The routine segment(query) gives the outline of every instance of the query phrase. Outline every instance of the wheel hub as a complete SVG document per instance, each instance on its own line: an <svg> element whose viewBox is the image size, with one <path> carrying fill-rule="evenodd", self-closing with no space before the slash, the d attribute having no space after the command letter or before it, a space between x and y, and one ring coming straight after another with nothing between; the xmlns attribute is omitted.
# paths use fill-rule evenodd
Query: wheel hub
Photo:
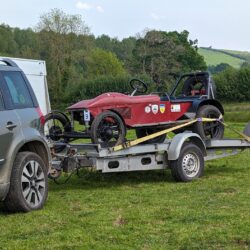
<svg viewBox="0 0 250 250"><path fill-rule="evenodd" d="M31 182L31 186L34 187L36 186L36 184L35 180L32 180Z"/></svg>
<svg viewBox="0 0 250 250"><path fill-rule="evenodd" d="M108 127L105 131L105 134L108 136L112 136L113 135L113 131L109 128Z"/></svg>
<svg viewBox="0 0 250 250"><path fill-rule="evenodd" d="M35 207L39 205L41 203L44 196L45 190L45 176L43 172L42 168L38 162L36 161L29 161L24 167L22 175L22 192L23 196L26 201L31 207Z"/></svg>
<svg viewBox="0 0 250 250"><path fill-rule="evenodd" d="M200 166L199 165L199 160L197 156L193 153L189 153L184 156L182 162L182 166L185 173L188 177L192 177L196 176L199 171Z"/></svg>
<svg viewBox="0 0 250 250"><path fill-rule="evenodd" d="M195 166L195 161L192 159L188 159L187 163L187 167L188 171L192 172L194 170Z"/></svg>
<svg viewBox="0 0 250 250"><path fill-rule="evenodd" d="M106 140L110 140L113 136L113 132L111 128L107 127L105 129L104 127L100 134L101 135L101 139L105 141Z"/></svg>
<svg viewBox="0 0 250 250"><path fill-rule="evenodd" d="M49 135L48 135L52 140L56 141L60 139L60 136L58 136L62 134L62 129L58 126L54 126L50 128L49 131Z"/></svg>

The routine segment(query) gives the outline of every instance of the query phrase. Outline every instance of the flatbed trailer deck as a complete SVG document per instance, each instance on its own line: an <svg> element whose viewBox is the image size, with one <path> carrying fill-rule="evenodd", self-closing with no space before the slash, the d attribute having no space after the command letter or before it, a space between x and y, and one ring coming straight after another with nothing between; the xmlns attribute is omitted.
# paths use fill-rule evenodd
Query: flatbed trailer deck
<svg viewBox="0 0 250 250"><path fill-rule="evenodd" d="M120 172L139 171L163 169L170 169L175 180L180 181L190 181L203 175L204 169L204 161L216 159L238 154L250 147L250 142L244 139L232 139L210 140L204 141L198 134L190 132L184 132L176 135L171 139L167 139L164 143L156 144L141 144L114 152L111 148L102 148L97 144L70 144L56 143L52 146L66 146L62 153L53 153L53 166L51 176L57 178L61 172L70 172L77 168L92 167L103 173Z"/></svg>

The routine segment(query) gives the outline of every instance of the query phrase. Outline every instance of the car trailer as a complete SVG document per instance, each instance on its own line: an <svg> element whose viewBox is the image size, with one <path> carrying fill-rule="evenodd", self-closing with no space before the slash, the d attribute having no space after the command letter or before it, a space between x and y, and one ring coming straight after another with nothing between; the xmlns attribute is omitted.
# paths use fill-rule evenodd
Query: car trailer
<svg viewBox="0 0 250 250"><path fill-rule="evenodd" d="M166 139L164 143L156 144L141 144L115 151L111 148L102 148L97 144L85 144L53 143L51 146L53 159L50 177L55 179L59 177L62 172L71 172L76 169L88 167L93 167L98 171L105 173L118 172L141 171L149 170L170 169L173 177L177 181L182 181L186 182L201 177L204 171L204 161L216 159L238 154L250 147L250 140L248 140L250 135L250 122L246 127L244 133L245 139L223 139L217 140L213 139L204 141L198 134L187 131L176 135L171 139ZM59 153L55 153L55 147L64 147L63 151Z"/></svg>

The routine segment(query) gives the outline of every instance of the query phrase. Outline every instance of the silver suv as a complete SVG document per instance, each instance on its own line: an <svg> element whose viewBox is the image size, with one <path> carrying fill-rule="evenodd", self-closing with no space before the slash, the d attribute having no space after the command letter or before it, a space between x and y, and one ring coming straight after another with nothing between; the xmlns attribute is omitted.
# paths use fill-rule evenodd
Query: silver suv
<svg viewBox="0 0 250 250"><path fill-rule="evenodd" d="M0 201L4 201L5 206L9 211L16 212L26 212L42 208L47 198L48 192L48 181L47 174L49 170L50 162L50 156L49 149L43 137L39 131L44 122L44 118L41 112L35 95L25 75L22 71L14 62L9 59L1 58L0 61Z"/></svg>

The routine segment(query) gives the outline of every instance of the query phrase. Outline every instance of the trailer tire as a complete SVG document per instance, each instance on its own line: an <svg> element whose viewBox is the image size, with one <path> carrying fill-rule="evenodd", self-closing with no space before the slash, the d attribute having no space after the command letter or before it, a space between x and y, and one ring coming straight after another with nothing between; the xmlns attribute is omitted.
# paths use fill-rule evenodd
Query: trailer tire
<svg viewBox="0 0 250 250"><path fill-rule="evenodd" d="M183 145L178 159L173 161L170 161L169 164L172 176L176 181L187 182L191 181L194 179L200 178L203 175L204 171L204 157L202 152L200 148L194 144L192 143L184 143Z"/></svg>

